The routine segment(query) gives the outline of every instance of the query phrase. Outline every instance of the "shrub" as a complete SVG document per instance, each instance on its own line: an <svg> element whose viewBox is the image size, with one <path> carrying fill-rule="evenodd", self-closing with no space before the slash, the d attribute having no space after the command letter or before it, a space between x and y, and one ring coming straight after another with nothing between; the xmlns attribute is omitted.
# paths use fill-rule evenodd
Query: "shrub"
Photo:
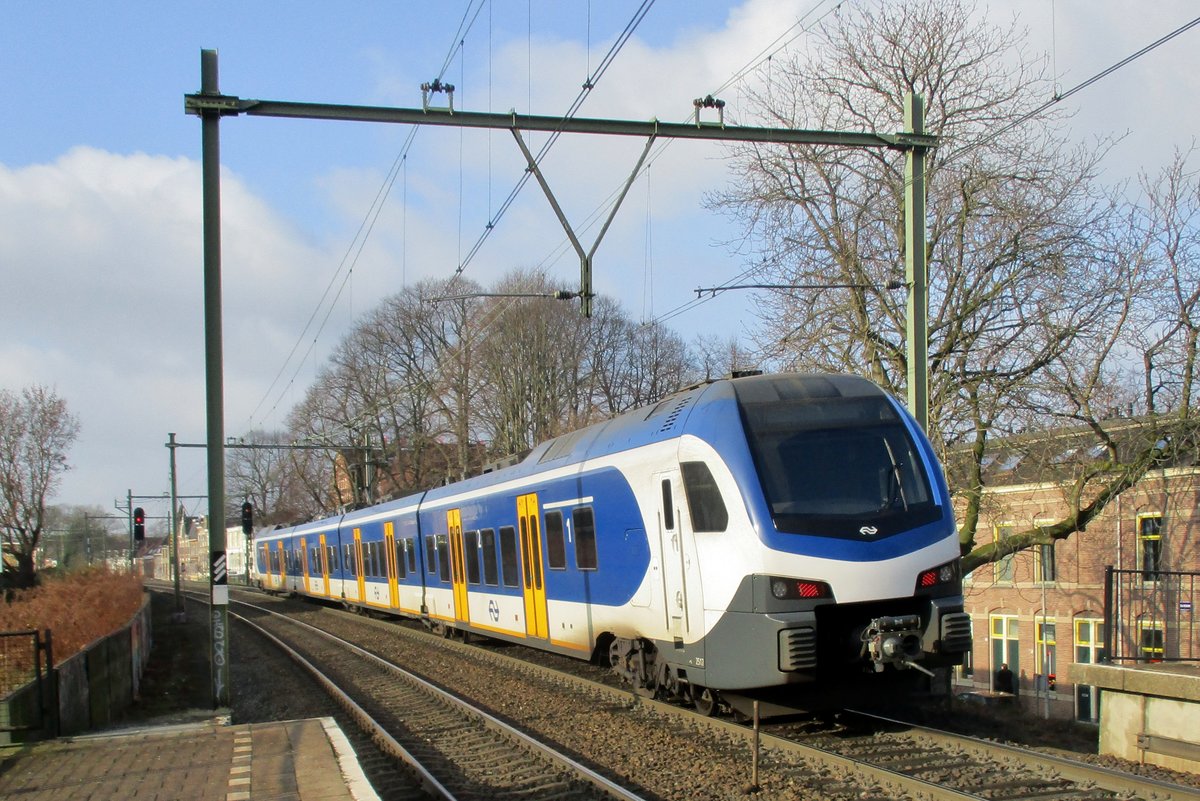
<svg viewBox="0 0 1200 801"><path fill-rule="evenodd" d="M52 633L55 663L59 664L98 639L114 632L128 624L143 603L143 589L140 577L109 571L105 566L45 579L40 586L12 592L6 602L0 602L0 632L50 629ZM12 689L11 682L32 669L32 650L25 639L2 638L5 643L0 660L0 678L0 697Z"/></svg>

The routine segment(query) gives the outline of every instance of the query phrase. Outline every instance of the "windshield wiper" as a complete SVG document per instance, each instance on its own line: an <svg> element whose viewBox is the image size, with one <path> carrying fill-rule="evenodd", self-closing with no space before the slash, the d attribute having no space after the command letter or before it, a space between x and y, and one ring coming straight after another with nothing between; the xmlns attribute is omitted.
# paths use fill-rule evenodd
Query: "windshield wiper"
<svg viewBox="0 0 1200 801"><path fill-rule="evenodd" d="M892 481L889 489L888 506L893 505L898 496L904 511L908 511L908 505L904 491L901 473L901 465L897 461L891 445L887 437L883 437L883 441L891 463L891 471Z"/></svg>

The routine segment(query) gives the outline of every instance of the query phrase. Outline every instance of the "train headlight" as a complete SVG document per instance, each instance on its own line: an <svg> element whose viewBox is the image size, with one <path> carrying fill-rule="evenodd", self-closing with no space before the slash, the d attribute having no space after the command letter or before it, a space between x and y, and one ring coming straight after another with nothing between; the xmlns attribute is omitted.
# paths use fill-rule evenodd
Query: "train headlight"
<svg viewBox="0 0 1200 801"><path fill-rule="evenodd" d="M770 580L771 593L778 600L798 600L819 599L833 597L828 583L804 579L773 577Z"/></svg>
<svg viewBox="0 0 1200 801"><path fill-rule="evenodd" d="M959 582L959 561L956 559L937 567L923 571L919 574L917 582L917 589L929 589Z"/></svg>

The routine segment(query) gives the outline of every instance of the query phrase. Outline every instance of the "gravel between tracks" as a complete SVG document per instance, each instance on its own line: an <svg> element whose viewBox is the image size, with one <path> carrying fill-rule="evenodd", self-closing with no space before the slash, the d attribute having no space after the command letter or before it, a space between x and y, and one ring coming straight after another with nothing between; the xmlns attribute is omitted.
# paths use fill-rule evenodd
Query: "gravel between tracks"
<svg viewBox="0 0 1200 801"><path fill-rule="evenodd" d="M500 716L524 719L583 759L598 748L609 764L625 762L624 775L640 777L641 791L653 799L745 798L749 779L750 752L740 743L702 743L686 725L668 720L633 722L623 708L595 701L584 713L539 701L536 696L512 692L492 706ZM249 637L235 637L232 650L233 722L256 722L341 714L337 707L288 658ZM155 649L139 708L161 718L164 697L179 709L204 709L208 702L207 628L203 616L192 614L184 625L170 623L169 610L160 624L157 607L169 605L169 596L156 595L155 614ZM764 759L760 798L866 799L895 797L888 789L845 785L842 777L815 766L783 766ZM922 722L936 728L947 728L1063 754L1068 738L1045 731L1044 722L1019 715L981 716L974 714L968 727L952 709L950 715L927 715ZM1088 752L1091 731L1063 724L1071 734L1066 756L1177 783L1200 787L1200 776L1133 764ZM156 664L166 664L172 673L191 676L183 687L177 679L165 686L152 675ZM444 658L425 667L430 675L456 671L456 665ZM564 660L549 655L550 662Z"/></svg>

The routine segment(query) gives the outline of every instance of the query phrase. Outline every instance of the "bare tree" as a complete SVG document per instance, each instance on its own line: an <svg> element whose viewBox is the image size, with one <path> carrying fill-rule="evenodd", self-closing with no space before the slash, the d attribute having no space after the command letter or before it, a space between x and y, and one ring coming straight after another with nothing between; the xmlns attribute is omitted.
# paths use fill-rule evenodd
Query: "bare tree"
<svg viewBox="0 0 1200 801"><path fill-rule="evenodd" d="M237 517L242 501L249 501L255 509L255 525L265 525L280 522L289 522L295 520L295 512L288 508L285 491L287 484L286 475L289 469L288 450L265 447L249 448L230 448L226 450L227 503L228 507L226 517ZM291 444L291 438L283 432L250 431L246 438L252 445L263 446Z"/></svg>
<svg viewBox="0 0 1200 801"><path fill-rule="evenodd" d="M300 517L311 517L330 512L350 500L342 496L336 484L337 454L332 448L327 451L288 451L288 461L290 468L287 495L290 508L296 509ZM314 385L307 391L304 399L288 414L287 433L291 440L306 444L333 445L344 441L345 434L344 421L350 418L345 405L338 396L338 382L331 372L326 369L321 371Z"/></svg>
<svg viewBox="0 0 1200 801"><path fill-rule="evenodd" d="M903 116L904 95L914 91L926 99L926 130L940 138L927 163L930 433L943 458L968 463L953 487L965 502L961 541L970 568L1032 544L1024 531L1007 543L976 542L986 480L985 461L996 439L1069 422L1086 427L1101 443L1110 438L1098 400L1118 396L1119 358L1144 287L1125 229L1128 214L1096 177L1106 147L1070 147L1054 114L1012 127L1054 91L1042 65L1022 57L1023 32L982 22L969 1L935 4L870 4L833 15L803 56L774 60L753 101L766 122L804 128L894 130ZM734 190L716 199L764 243L763 278L778 284L842 285L817 292L776 291L763 299L759 344L774 365L797 369L829 369L863 374L899 396L906 390L905 297L885 287L903 277L903 160L891 152L751 145L736 149L732 163L745 176ZM1098 462L1083 462L1065 485L1070 510L1057 531L1064 537L1080 529L1146 468L1164 457L1155 432L1140 447Z"/></svg>
<svg viewBox="0 0 1200 801"><path fill-rule="evenodd" d="M478 352L486 389L482 405L482 414L489 427L490 438L497 452L512 454L524 451L544 440L563 433L570 417L571 399L580 383L579 374L586 338L578 334L583 323L575 310L567 305L544 298L502 298L490 298L491 324L479 343ZM550 293L551 287L542 275L517 270L500 283L496 291L503 294Z"/></svg>
<svg viewBox="0 0 1200 801"><path fill-rule="evenodd" d="M47 500L55 491L64 472L68 469L67 454L79 431L78 420L68 412L66 402L52 390L40 385L24 388L19 396L6 390L0 390L0 526L3 532L3 549L15 558L17 566L12 582L16 586L32 586L36 581L35 553L41 538L45 522Z"/></svg>
<svg viewBox="0 0 1200 801"><path fill-rule="evenodd" d="M47 507L39 549L48 561L53 561L59 570L72 570L103 560L107 554L126 554L129 546L129 533L123 520L115 520L103 507L93 506L56 505Z"/></svg>

